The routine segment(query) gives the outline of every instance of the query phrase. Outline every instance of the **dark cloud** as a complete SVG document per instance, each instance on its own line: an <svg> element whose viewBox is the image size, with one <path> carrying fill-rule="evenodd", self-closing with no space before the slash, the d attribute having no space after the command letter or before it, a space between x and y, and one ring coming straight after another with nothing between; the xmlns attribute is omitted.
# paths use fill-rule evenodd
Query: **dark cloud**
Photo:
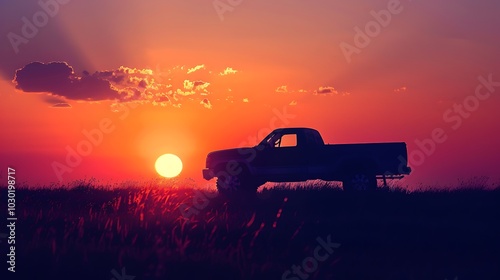
<svg viewBox="0 0 500 280"><path fill-rule="evenodd" d="M138 83L138 87L143 88L145 88L149 85L148 84L146 80L142 80Z"/></svg>
<svg viewBox="0 0 500 280"><path fill-rule="evenodd" d="M159 102L169 102L170 100L171 99L167 96L169 95L158 95L154 101Z"/></svg>
<svg viewBox="0 0 500 280"><path fill-rule="evenodd" d="M319 89L314 92L317 94L338 94L338 92L335 88L331 87L320 87Z"/></svg>
<svg viewBox="0 0 500 280"><path fill-rule="evenodd" d="M342 92L339 91L333 87L329 86L325 87L319 87L319 89L314 91L313 94L316 95L324 95L322 96L335 95L348 96L352 93L346 91L342 91ZM302 92L304 92L303 90Z"/></svg>
<svg viewBox="0 0 500 280"><path fill-rule="evenodd" d="M122 91L122 97L123 95L122 101L132 101L144 99L143 98L141 91L135 88L127 88Z"/></svg>
<svg viewBox="0 0 500 280"><path fill-rule="evenodd" d="M116 71L97 71L93 74L91 75L99 78L101 78L100 79L109 81L112 83L116 84L120 84L124 82L127 74L119 70L114 70Z"/></svg>
<svg viewBox="0 0 500 280"><path fill-rule="evenodd" d="M150 69L140 69L123 66L113 70L105 70L92 72L82 71L81 75L75 74L73 68L65 62L53 62L49 63L33 62L16 71L13 81L18 89L28 93L48 93L42 97L44 101L52 105L68 103L69 100L89 101L110 100L118 103L123 102L144 101L163 106L170 103L179 101L180 96L185 96L198 94L203 95L208 95L207 88L211 83L200 80L193 81L185 80L176 90L172 90L173 84L156 82L157 73ZM211 104L207 99L201 102L205 107L210 108Z"/></svg>
<svg viewBox="0 0 500 280"><path fill-rule="evenodd" d="M16 88L26 92L46 92L58 97L63 97L72 100L84 100L88 101L109 100L115 100L120 99L120 93L116 90L112 88L110 82L99 77L99 75L89 75L88 72L82 77L75 75L73 68L64 62L53 62L46 64L39 62L33 62L16 71L13 82L16 84Z"/></svg>
<svg viewBox="0 0 500 280"><path fill-rule="evenodd" d="M175 67L171 70L160 72L160 70L154 71L148 68L131 68L123 65L115 69L100 70L93 72L83 70L77 74L67 62L52 62L48 63L32 62L17 70L13 81L17 89L27 93L46 93L38 95L43 101L55 107L70 107L71 100L84 101L92 101L109 100L117 106L121 103L134 102L144 104L149 103L156 106L172 106L179 107L185 100L197 102L207 109L211 109L213 105L207 97L221 93L211 93L212 85L212 80L196 79L186 79L181 75L187 75L183 70L180 74L176 72L179 67ZM320 87L317 91L309 91L317 95L338 94L334 87ZM289 91L286 86L281 86L275 91L295 93L297 91ZM216 100L223 99L233 103L232 96L225 98L218 96ZM304 90L298 90L299 93L308 93ZM247 103L249 98L244 98L243 102ZM160 77L163 73L164 77Z"/></svg>
<svg viewBox="0 0 500 280"><path fill-rule="evenodd" d="M203 85L209 84L209 83L199 80L193 82L194 87L205 86Z"/></svg>
<svg viewBox="0 0 500 280"><path fill-rule="evenodd" d="M39 62L32 62L21 69L17 70L15 74L14 82L17 83L16 88L26 92L48 92L55 93L64 88L68 88L71 82L70 78L73 73L73 69L63 62L53 62L48 64L44 64Z"/></svg>
<svg viewBox="0 0 500 280"><path fill-rule="evenodd" d="M66 103L58 103L51 106L54 108L71 108L72 106L70 104Z"/></svg>
<svg viewBox="0 0 500 280"><path fill-rule="evenodd" d="M66 103L65 99L63 98L51 95L47 95L42 98L44 102L51 104Z"/></svg>
<svg viewBox="0 0 500 280"><path fill-rule="evenodd" d="M205 98L199 103L205 107L205 108L210 109L212 108L212 105L210 101L206 98Z"/></svg>

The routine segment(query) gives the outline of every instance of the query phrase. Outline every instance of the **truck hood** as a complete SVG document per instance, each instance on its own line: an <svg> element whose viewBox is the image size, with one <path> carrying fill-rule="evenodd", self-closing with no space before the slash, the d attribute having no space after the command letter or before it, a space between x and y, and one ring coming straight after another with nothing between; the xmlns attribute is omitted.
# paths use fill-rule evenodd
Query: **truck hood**
<svg viewBox="0 0 500 280"><path fill-rule="evenodd" d="M248 158L248 151L249 151L255 148L251 147L243 147L241 148L227 149L214 151L209 153L207 156L206 161L206 167L211 168L221 162L225 162L229 160L233 160L237 161L240 159L244 159L246 154Z"/></svg>

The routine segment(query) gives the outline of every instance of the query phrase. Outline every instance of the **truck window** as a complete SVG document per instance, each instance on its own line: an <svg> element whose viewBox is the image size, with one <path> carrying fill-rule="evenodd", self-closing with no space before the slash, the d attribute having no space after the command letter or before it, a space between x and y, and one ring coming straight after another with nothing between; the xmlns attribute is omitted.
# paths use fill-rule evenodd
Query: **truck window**
<svg viewBox="0 0 500 280"><path fill-rule="evenodd" d="M275 142L275 147L296 147L297 145L297 135L295 134L284 134L286 135L282 135L280 139Z"/></svg>

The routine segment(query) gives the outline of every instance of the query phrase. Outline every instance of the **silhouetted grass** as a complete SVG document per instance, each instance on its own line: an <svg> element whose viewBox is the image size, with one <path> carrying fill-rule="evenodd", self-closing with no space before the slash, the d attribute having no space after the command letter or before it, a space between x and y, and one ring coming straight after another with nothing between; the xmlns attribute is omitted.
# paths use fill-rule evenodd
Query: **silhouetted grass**
<svg viewBox="0 0 500 280"><path fill-rule="evenodd" d="M284 272L314 254L318 236L324 240L330 235L332 241L342 244L310 274L307 279L446 279L500 279L499 265L500 261L500 188L493 190L463 189L452 191L407 192L404 188L391 187L372 193L344 193L338 185L322 182L310 182L306 184L279 184L269 189L267 185L254 197L242 197L231 200L208 193L177 186L156 186L150 183L143 187L139 185L99 186L92 182L78 182L70 188L17 188L17 271L33 279L113 279L112 269L120 273L123 266L127 274L140 279L281 279ZM287 279L302 279L296 275L289 275Z"/></svg>

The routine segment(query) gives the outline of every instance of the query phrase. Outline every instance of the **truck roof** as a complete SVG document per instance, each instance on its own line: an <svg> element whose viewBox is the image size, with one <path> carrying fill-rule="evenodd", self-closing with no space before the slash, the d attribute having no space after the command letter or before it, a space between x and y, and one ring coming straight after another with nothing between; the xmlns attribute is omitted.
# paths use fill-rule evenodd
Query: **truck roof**
<svg viewBox="0 0 500 280"><path fill-rule="evenodd" d="M288 127L286 128L280 128L273 130L276 132L293 133L297 133L295 132L307 130L314 131L319 133L316 129L304 127Z"/></svg>

